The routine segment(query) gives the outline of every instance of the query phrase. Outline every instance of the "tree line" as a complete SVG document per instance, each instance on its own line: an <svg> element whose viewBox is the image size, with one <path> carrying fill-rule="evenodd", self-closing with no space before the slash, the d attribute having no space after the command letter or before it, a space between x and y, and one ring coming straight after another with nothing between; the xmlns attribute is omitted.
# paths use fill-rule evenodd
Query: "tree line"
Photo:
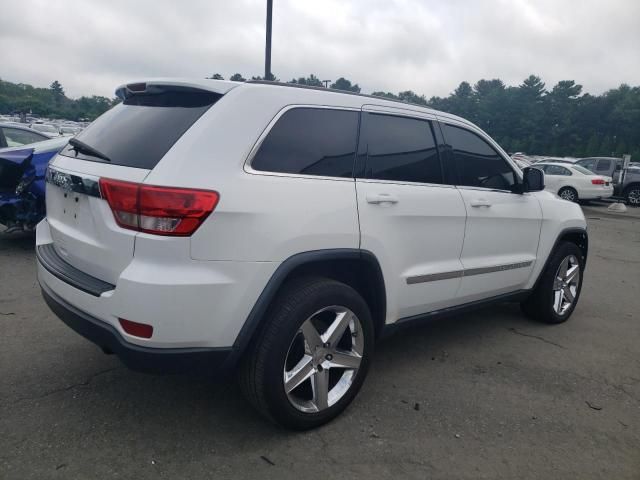
<svg viewBox="0 0 640 480"><path fill-rule="evenodd" d="M508 86L499 79L481 79L472 86L469 82L463 82L447 97L427 97L408 90L395 93L375 90L371 95L422 105L463 117L471 121L487 132L507 151L556 156L619 156L630 153L635 161L640 160L640 87L633 87L623 84L600 95L583 94L581 85L572 80L562 80L549 89L539 76L531 75L518 86ZM360 93L361 87L342 77L331 84L329 88ZM307 77L294 78L286 83L324 87L325 83L316 75L312 74ZM229 80L245 81L241 74L236 73ZM223 79L222 75L215 74L209 78ZM255 81L262 77L253 77Z"/></svg>
<svg viewBox="0 0 640 480"><path fill-rule="evenodd" d="M52 118L61 118L71 120L92 120L106 111L118 102L118 99L101 96L83 96L77 99L71 99L67 97L61 84L56 80L47 88L40 88L25 84L8 82L0 79L0 114L12 114L29 113Z"/></svg>
<svg viewBox="0 0 640 480"><path fill-rule="evenodd" d="M582 86L571 80L562 80L549 89L539 76L531 75L518 86L509 86L499 79L481 80L472 85L464 81L447 97L427 97L409 90L397 92L374 91L373 95L426 106L461 116L476 124L488 133L509 152L521 151L532 154L581 157L586 156L631 154L633 160L640 161L640 88L623 84L600 95L582 93ZM30 112L44 116L76 120L85 119L92 120L116 104L119 99L95 96L72 99L67 97L61 84L56 80L47 89L0 80L0 114ZM328 88L360 93L361 87L343 76L334 81L326 81L313 74L308 76L293 78L286 83ZM242 74L236 72L228 80L246 81ZM221 74L217 73L208 78L224 80ZM253 76L251 80L263 80L262 76ZM274 75L267 80L280 81Z"/></svg>

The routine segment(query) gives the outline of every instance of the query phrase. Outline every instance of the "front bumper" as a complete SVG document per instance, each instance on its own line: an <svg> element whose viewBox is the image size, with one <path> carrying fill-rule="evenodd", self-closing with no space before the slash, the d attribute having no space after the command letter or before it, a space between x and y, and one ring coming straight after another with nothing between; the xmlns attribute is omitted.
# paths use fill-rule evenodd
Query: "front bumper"
<svg viewBox="0 0 640 480"><path fill-rule="evenodd" d="M60 298L45 285L41 284L42 294L50 309L68 326L82 336L99 346L105 351L115 353L126 366L134 370L150 373L181 373L185 372L205 374L212 374L224 369L232 348L155 348L139 346L126 341L113 326L97 319L77 309Z"/></svg>

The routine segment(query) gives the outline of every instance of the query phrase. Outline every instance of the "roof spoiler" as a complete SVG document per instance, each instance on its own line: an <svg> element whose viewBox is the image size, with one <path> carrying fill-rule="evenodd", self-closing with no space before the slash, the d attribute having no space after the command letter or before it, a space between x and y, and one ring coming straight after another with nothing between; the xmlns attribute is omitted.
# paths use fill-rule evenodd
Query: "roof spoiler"
<svg viewBox="0 0 640 480"><path fill-rule="evenodd" d="M125 100L133 96L142 94L147 95L152 95L170 92L213 93L207 90L190 87L174 85L164 85L140 83L135 83L133 84L128 84L118 88L115 93L117 97L124 101Z"/></svg>
<svg viewBox="0 0 640 480"><path fill-rule="evenodd" d="M148 95L159 94L167 92L216 93L216 94L223 95L233 88L238 86L237 82L210 81L206 84L202 83L196 83L185 80L175 79L154 79L156 80L140 81L127 83L118 87L115 92L116 96L122 100L129 98L136 95Z"/></svg>

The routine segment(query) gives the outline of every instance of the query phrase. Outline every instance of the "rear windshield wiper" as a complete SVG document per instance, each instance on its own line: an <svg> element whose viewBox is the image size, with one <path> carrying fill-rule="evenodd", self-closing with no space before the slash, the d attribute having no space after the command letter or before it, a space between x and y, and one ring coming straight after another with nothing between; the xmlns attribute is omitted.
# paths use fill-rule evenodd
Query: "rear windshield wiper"
<svg viewBox="0 0 640 480"><path fill-rule="evenodd" d="M85 143L75 138L71 138L68 142L77 153L84 153L88 155L102 159L111 163L111 159L101 152Z"/></svg>

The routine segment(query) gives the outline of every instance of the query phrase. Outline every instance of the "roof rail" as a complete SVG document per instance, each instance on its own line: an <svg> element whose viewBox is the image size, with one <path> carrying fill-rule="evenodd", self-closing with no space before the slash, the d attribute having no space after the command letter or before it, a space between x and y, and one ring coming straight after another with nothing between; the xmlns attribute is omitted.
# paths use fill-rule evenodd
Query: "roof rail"
<svg viewBox="0 0 640 480"><path fill-rule="evenodd" d="M432 110L434 109L428 106L402 100L379 96L355 92L329 88L325 87L296 84L276 81L260 80L247 80L246 83L260 84L284 87L296 88L312 90L341 94L354 95L356 96L398 103L405 105L417 106L418 107Z"/></svg>

